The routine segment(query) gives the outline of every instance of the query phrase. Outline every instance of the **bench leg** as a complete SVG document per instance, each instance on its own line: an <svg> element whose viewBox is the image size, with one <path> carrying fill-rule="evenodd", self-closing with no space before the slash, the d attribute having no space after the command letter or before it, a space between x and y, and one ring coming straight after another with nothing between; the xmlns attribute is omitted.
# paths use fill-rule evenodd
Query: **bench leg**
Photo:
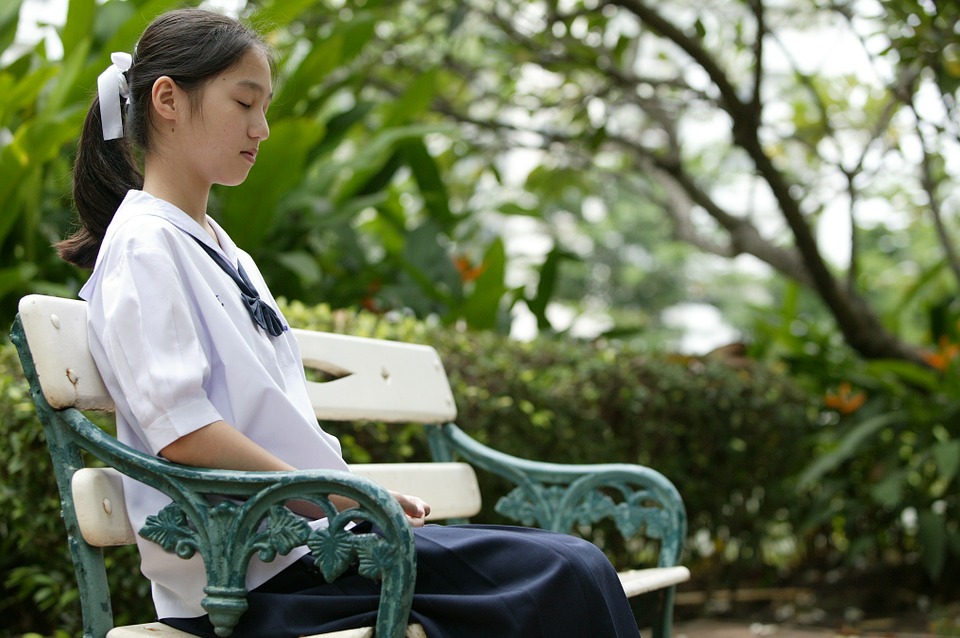
<svg viewBox="0 0 960 638"><path fill-rule="evenodd" d="M673 626L673 612L675 593L675 586L664 589L660 595L661 600L656 614L654 614L652 632L652 638L671 638Z"/></svg>

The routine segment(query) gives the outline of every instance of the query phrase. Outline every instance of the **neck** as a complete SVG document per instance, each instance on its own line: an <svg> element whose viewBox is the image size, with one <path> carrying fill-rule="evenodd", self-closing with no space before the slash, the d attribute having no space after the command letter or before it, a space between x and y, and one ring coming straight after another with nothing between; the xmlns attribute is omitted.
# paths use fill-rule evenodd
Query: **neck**
<svg viewBox="0 0 960 638"><path fill-rule="evenodd" d="M175 206L191 217L216 241L216 236L207 220L207 209L210 186L186 175L177 166L166 160L163 155L148 153L144 160L144 178L143 191Z"/></svg>

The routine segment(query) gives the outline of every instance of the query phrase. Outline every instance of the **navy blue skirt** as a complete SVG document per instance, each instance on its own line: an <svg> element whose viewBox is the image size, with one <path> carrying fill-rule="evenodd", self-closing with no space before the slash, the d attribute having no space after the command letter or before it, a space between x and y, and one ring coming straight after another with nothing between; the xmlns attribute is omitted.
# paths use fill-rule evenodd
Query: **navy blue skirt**
<svg viewBox="0 0 960 638"><path fill-rule="evenodd" d="M430 525L414 530L417 553L417 577L410 621L422 623L429 638L639 638L637 624L613 566L597 546L576 537L531 528L475 525L451 526ZM295 637L373 625L379 598L379 584L356 574L348 574L328 584L306 556L248 595L248 607L233 634L233 638ZM167 618L162 621L181 630L205 637L216 638L207 616L196 618Z"/></svg>

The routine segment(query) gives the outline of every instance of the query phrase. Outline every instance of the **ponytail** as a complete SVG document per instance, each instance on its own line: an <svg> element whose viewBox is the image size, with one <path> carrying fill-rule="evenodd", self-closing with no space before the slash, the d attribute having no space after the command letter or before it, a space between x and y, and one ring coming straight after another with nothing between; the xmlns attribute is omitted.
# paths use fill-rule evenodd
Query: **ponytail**
<svg viewBox="0 0 960 638"><path fill-rule="evenodd" d="M95 97L83 124L73 171L73 197L80 221L80 228L68 238L55 244L60 258L79 267L89 269L93 267L108 225L128 190L143 188L143 179L127 137L111 140L104 140L99 104L99 98Z"/></svg>

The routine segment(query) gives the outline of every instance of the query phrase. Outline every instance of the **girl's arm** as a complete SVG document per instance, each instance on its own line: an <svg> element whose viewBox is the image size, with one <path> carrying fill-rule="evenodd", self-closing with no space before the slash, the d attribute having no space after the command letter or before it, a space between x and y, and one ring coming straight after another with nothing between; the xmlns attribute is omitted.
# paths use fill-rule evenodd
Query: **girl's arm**
<svg viewBox="0 0 960 638"><path fill-rule="evenodd" d="M277 457L226 422L221 420L209 424L178 439L160 450L161 456L173 462L190 466L247 471L293 471L297 469ZM431 508L423 500L417 497L390 492L402 507L414 527L421 527ZM296 513L312 518L322 518L326 515L318 506L306 501L295 501L287 504ZM357 504L346 497L331 495L329 500L341 511Z"/></svg>

